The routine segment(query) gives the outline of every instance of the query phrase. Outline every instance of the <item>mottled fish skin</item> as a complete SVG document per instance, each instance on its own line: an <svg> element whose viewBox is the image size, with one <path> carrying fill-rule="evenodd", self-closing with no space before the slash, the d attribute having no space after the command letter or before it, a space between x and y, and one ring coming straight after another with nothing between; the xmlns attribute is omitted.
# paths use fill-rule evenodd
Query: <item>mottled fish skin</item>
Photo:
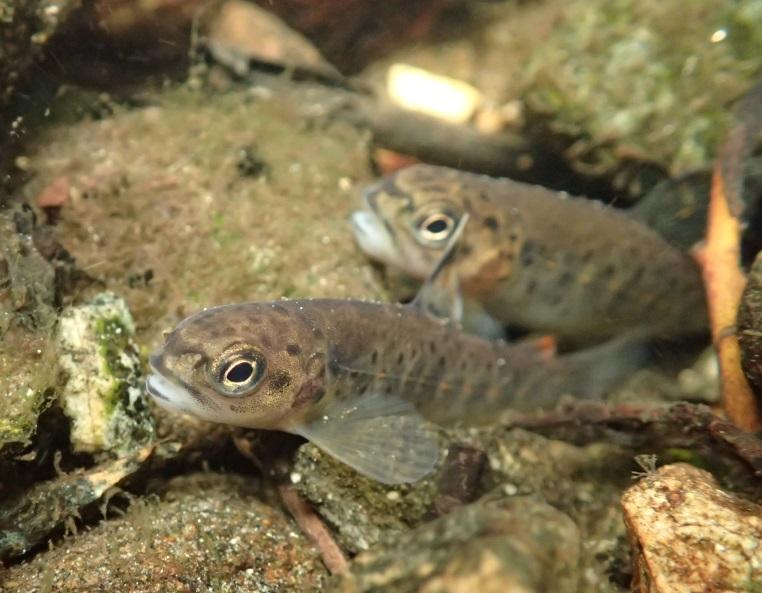
<svg viewBox="0 0 762 593"><path fill-rule="evenodd" d="M150 357L152 373L147 382L148 391L160 405L211 421L252 428L276 429L305 435L330 452L335 440L344 437L343 423L359 416L359 438L365 444L341 443L336 456L352 463L353 447L371 449L370 457L388 454L391 440L398 445L397 455L403 458L419 436L427 447L436 447L422 437L417 416L439 425L492 423L505 409L526 410L555 405L563 394L597 397L623 376L632 359L595 350L551 359L530 345L511 345L470 336L419 311L415 307L346 300L299 300L228 305L205 310L183 321L167 338L164 346ZM386 482L412 481L430 469L436 454L426 468L399 473L395 464L377 473L356 462L365 473ZM244 360L252 380L238 383L231 370Z"/></svg>
<svg viewBox="0 0 762 593"><path fill-rule="evenodd" d="M371 257L395 267L416 278L425 279L441 257L448 235L466 211L471 217L460 244L455 264L465 297L479 302L492 317L507 325L548 332L577 341L597 341L631 330L662 338L705 331L706 324L704 294L698 267L689 255L670 245L655 232L615 209L593 201L506 179L497 179L441 167L418 165L399 171L366 190L364 208L353 215L353 226L359 245Z"/></svg>

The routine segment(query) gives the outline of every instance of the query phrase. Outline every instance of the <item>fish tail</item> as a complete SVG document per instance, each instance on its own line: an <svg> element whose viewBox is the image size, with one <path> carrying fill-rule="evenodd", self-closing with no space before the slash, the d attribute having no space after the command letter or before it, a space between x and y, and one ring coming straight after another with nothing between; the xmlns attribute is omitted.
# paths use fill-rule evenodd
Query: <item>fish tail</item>
<svg viewBox="0 0 762 593"><path fill-rule="evenodd" d="M567 377L567 392L579 398L598 399L604 396L631 374L645 366L651 357L650 351L646 339L638 335L626 335L585 350L560 357L559 362L563 368L561 374Z"/></svg>

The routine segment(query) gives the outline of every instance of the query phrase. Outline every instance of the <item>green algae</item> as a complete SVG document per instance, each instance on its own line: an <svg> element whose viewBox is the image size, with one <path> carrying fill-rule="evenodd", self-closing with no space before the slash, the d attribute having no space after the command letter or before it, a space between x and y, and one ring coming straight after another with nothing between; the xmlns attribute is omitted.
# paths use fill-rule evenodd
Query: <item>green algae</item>
<svg viewBox="0 0 762 593"><path fill-rule="evenodd" d="M143 388L140 360L133 340L134 324L124 301L112 293L102 293L83 305L68 308L62 313L58 334L61 363L69 376L59 396L65 413L72 421L71 439L75 450L88 451L105 450L126 453L152 440L154 432L153 421Z"/></svg>

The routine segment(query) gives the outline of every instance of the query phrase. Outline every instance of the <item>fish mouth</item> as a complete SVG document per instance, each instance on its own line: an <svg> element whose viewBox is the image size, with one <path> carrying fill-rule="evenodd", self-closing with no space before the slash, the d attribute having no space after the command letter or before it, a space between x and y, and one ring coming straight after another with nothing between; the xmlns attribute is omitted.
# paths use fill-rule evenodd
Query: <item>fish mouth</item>
<svg viewBox="0 0 762 593"><path fill-rule="evenodd" d="M355 238L360 248L367 256L385 263L395 263L397 251L394 240L394 236L389 226L378 213L375 204L376 185L363 192L363 207L352 214L350 220Z"/></svg>
<svg viewBox="0 0 762 593"><path fill-rule="evenodd" d="M190 409L184 404L192 398L192 394L187 389L167 378L151 364L151 372L147 378L145 384L147 393L151 396L158 405L170 410L191 413Z"/></svg>

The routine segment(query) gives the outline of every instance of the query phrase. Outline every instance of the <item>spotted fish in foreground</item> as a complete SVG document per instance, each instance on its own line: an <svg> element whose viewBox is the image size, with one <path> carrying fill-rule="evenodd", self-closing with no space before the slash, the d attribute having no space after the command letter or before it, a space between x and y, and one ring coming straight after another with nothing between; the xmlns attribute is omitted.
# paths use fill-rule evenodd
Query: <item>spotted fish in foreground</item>
<svg viewBox="0 0 762 593"><path fill-rule="evenodd" d="M526 410L555 405L563 394L597 398L644 360L626 341L551 359L529 344L510 345L470 336L422 311L419 307L346 300L285 300L281 301L226 305L205 310L182 321L150 359L152 372L146 387L158 404L211 421L245 427L282 430L304 436L326 452L368 476L384 483L414 482L430 472L439 454L437 434L430 423L475 425L493 422L507 408Z"/></svg>
<svg viewBox="0 0 762 593"><path fill-rule="evenodd" d="M364 208L353 215L354 232L361 248L371 257L419 279L426 279L441 256L455 228L466 212L471 218L453 263L466 301L479 304L488 315L504 324L550 333L576 341L596 341L633 329L660 338L704 331L706 326L704 292L698 267L689 255L673 247L653 231L611 207L536 186L427 165L418 165L399 171L364 192Z"/></svg>

